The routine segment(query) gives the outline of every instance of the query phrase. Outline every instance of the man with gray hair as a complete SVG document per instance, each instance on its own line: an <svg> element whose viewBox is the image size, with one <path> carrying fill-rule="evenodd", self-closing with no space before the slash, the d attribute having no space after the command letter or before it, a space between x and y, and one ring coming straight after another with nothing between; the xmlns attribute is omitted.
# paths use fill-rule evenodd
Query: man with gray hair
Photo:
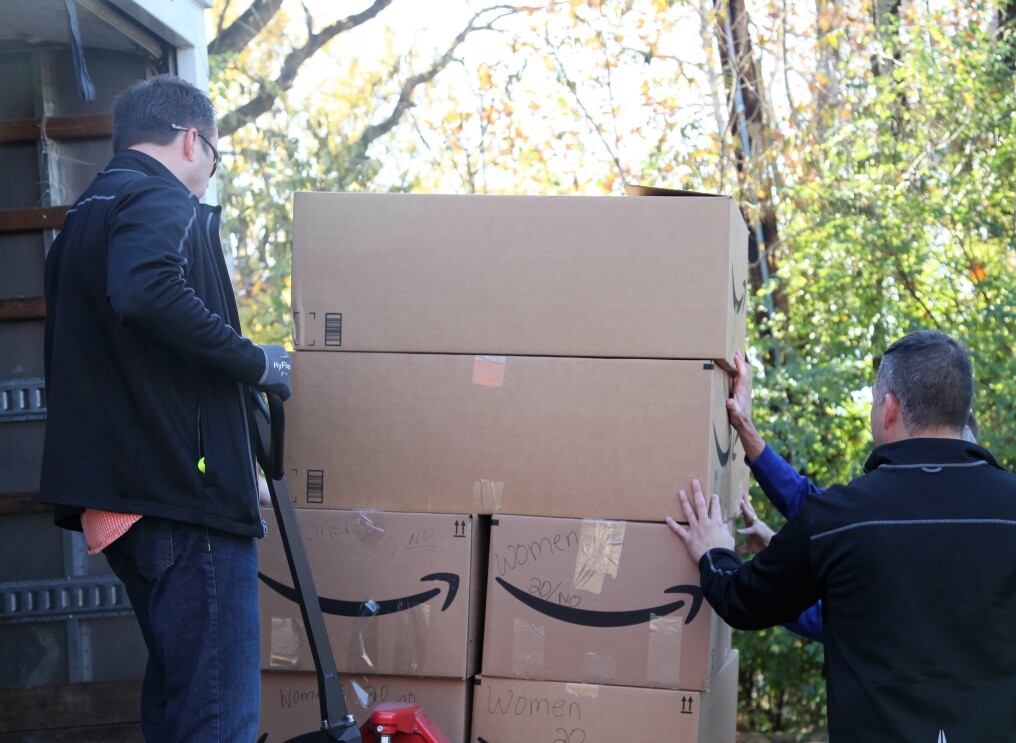
<svg viewBox="0 0 1016 743"><path fill-rule="evenodd" d="M1016 477L1002 468L987 450L962 438L973 396L972 366L965 348L940 332L918 331L899 339L885 351L873 388L871 428L875 446L865 465L865 474L845 485L809 495L803 507L753 560L742 564L715 495L707 501L697 481L679 496L686 524L666 520L699 565L704 595L721 617L736 629L761 629L791 621L821 598L823 609L830 740L836 743L1011 741L1016 735L1016 645L1010 636L1016 621Z"/></svg>

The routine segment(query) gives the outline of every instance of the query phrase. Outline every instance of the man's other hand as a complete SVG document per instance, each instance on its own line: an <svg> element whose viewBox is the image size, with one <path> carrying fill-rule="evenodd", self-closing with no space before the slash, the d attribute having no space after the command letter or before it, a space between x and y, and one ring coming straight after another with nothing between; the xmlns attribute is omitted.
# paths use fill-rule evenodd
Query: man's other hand
<svg viewBox="0 0 1016 743"><path fill-rule="evenodd" d="M746 527L738 529L738 533L748 537L747 542L737 548L736 552L741 555L757 553L768 546L774 534L774 530L758 517L751 503L749 494L745 492L742 496L740 508Z"/></svg>

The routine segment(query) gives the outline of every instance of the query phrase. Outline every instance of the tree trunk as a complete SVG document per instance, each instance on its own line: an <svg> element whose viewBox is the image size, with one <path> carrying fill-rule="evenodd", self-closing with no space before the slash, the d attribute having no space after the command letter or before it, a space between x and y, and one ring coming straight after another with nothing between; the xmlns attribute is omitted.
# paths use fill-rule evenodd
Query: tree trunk
<svg viewBox="0 0 1016 743"><path fill-rule="evenodd" d="M762 163L767 151L766 143L768 131L761 87L753 54L747 14L743 0L714 0L717 19L715 33L722 65L730 90L730 130L734 140L736 168L740 178L742 191L750 194L748 200L752 208L745 216L750 231L749 246L750 277L753 290L763 287L779 268L774 249L779 243L779 224L772 194L774 189L769 175L775 172L775 163ZM776 309L786 311L786 294L778 287L767 295L766 306L755 308L760 320Z"/></svg>
<svg viewBox="0 0 1016 743"><path fill-rule="evenodd" d="M1008 0L1000 4L996 14L996 22L1000 41L1007 46L1003 56L1007 68L1011 73L1016 73L1016 45L1010 40L1010 36L1016 29L1016 0Z"/></svg>

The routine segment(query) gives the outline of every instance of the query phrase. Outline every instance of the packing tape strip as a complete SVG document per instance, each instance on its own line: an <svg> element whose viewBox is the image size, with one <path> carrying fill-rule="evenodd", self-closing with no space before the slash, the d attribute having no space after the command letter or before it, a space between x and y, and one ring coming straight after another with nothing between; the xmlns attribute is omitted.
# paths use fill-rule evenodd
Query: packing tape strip
<svg viewBox="0 0 1016 743"><path fill-rule="evenodd" d="M599 594L603 589L603 580L605 576L616 578L619 570L623 547L626 522L585 519L582 525L576 559L573 589Z"/></svg>
<svg viewBox="0 0 1016 743"><path fill-rule="evenodd" d="M472 383L476 385L499 388L504 386L506 366L506 356L474 356Z"/></svg>

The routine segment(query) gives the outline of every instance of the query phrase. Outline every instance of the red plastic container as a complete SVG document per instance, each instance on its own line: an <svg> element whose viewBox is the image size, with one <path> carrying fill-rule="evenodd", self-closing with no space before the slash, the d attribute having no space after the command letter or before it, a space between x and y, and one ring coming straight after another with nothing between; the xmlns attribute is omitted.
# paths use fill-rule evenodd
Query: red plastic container
<svg viewBox="0 0 1016 743"><path fill-rule="evenodd" d="M364 742L391 743L450 743L449 739L442 733L417 703L385 702L377 705L368 719L360 727L361 737Z"/></svg>

